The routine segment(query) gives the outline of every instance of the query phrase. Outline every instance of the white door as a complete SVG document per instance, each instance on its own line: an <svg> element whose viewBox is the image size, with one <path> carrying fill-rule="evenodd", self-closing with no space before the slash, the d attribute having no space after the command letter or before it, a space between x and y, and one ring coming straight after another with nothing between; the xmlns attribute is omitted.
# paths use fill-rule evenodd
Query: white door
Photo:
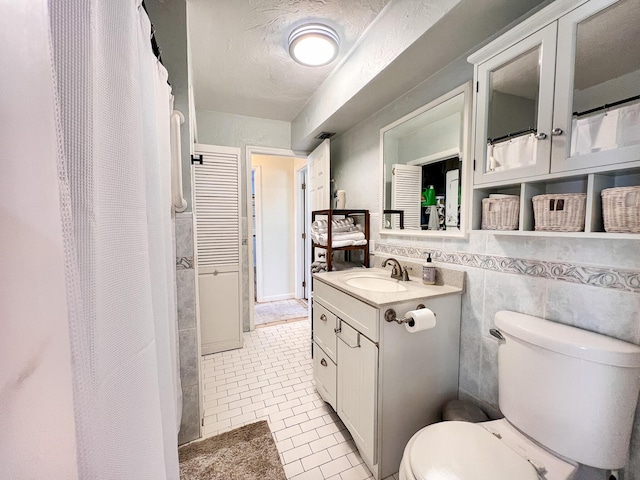
<svg viewBox="0 0 640 480"><path fill-rule="evenodd" d="M337 354L338 361L337 376L337 412L340 418L351 433L361 455L371 469L376 463L377 391L378 350L376 345L343 321L339 320Z"/></svg>
<svg viewBox="0 0 640 480"><path fill-rule="evenodd" d="M394 164L392 167L392 188L391 209L404 211L404 229L421 230L421 196L422 174L422 167L403 164ZM399 218L394 215L394 229L399 229Z"/></svg>
<svg viewBox="0 0 640 480"><path fill-rule="evenodd" d="M241 301L242 295L241 272L242 257L241 249L240 186L240 150L236 148L200 145L196 145L196 155L202 155L202 164L196 163L193 168L194 206L196 245L196 266L199 284L198 293L202 354L204 355L242 347L242 330Z"/></svg>
<svg viewBox="0 0 640 480"><path fill-rule="evenodd" d="M330 140L326 138L308 157L308 176L307 189L308 211L330 209ZM310 235L306 235L307 240L308 266L317 259L311 257L311 248ZM311 232L311 215L308 215L307 232ZM324 250L316 248L315 254L317 258L319 252Z"/></svg>
<svg viewBox="0 0 640 480"><path fill-rule="evenodd" d="M330 208L330 140L326 138L308 157L308 190L309 210L312 211Z"/></svg>

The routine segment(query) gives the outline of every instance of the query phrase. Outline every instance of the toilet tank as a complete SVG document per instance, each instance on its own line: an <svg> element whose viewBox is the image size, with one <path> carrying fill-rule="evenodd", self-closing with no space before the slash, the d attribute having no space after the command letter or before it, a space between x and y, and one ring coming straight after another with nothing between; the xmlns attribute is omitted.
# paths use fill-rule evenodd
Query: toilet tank
<svg viewBox="0 0 640 480"><path fill-rule="evenodd" d="M495 315L495 324L505 338L500 344L498 351L499 393L499 406L508 421L529 436L551 450L579 463L603 469L619 469L627 464L630 438L640 387L640 347L626 342L588 331L531 316L502 310Z"/></svg>

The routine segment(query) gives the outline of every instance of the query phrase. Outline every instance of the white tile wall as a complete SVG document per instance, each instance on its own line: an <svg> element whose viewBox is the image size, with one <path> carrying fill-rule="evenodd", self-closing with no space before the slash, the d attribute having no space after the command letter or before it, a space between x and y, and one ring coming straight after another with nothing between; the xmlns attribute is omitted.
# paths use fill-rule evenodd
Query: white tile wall
<svg viewBox="0 0 640 480"><path fill-rule="evenodd" d="M310 321L303 321L264 327L244 335L244 348L203 357L204 411L204 437L211 436L260 420L267 420L274 437L288 479L303 480L356 480L373 479L371 473L363 463L351 436L333 410L318 395L314 387L310 344ZM398 480L395 475L384 480Z"/></svg>

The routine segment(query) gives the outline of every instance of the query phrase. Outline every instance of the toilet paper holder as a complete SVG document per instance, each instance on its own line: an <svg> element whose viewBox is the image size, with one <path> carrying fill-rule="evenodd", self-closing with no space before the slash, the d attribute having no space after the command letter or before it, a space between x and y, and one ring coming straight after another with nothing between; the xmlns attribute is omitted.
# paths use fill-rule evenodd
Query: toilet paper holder
<svg viewBox="0 0 640 480"><path fill-rule="evenodd" d="M401 324L408 323L412 328L415 323L413 319L406 317L402 319L398 319L395 310L390 308L385 311L384 317L387 322L394 322ZM419 304L416 308L416 310L422 309L426 308L424 304Z"/></svg>

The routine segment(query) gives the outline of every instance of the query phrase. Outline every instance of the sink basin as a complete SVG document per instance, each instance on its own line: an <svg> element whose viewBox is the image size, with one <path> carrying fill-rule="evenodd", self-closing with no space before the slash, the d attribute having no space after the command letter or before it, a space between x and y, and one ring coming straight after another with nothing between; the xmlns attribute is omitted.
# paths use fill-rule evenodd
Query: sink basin
<svg viewBox="0 0 640 480"><path fill-rule="evenodd" d="M393 279L381 278L377 276L368 276L354 276L344 281L348 285L365 290L379 292L402 292L407 291L407 288L398 281Z"/></svg>

